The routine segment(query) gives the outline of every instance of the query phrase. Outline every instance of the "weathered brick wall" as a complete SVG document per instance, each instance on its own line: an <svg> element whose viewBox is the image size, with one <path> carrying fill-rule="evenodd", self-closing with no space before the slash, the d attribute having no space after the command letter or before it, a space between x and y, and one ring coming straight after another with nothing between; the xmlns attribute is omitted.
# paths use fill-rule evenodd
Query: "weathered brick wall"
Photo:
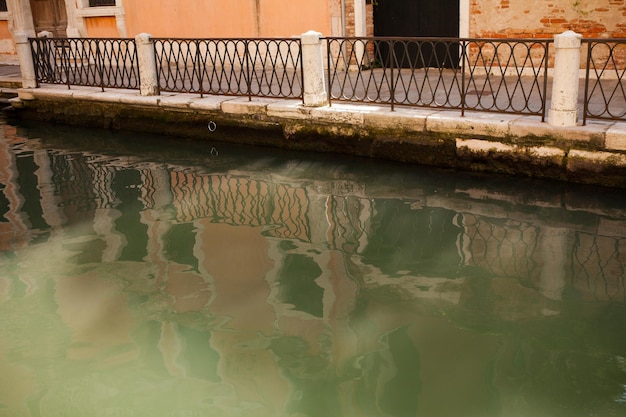
<svg viewBox="0 0 626 417"><path fill-rule="evenodd" d="M494 38L551 39L557 34L570 30L582 34L584 38L626 38L626 0L470 0L469 36L473 38ZM530 58L535 63L540 62L543 56L542 45L534 45L529 52L521 45L513 51L517 64L528 66ZM354 0L345 0L345 37L355 37ZM613 59L608 67L626 65L626 47L620 46L613 51ZM374 36L373 6L372 2L366 2L366 36ZM495 54L501 55L500 60L505 63L508 59L507 49L503 48L498 52L485 48L479 58L483 60L491 60ZM601 63L609 55L608 47L602 46L596 49L593 54ZM583 61L580 65L585 65L587 49L583 48ZM553 48L549 57L550 67L553 63ZM475 47L470 51L470 55L475 57L476 52ZM335 0L339 9L340 1Z"/></svg>
<svg viewBox="0 0 626 417"><path fill-rule="evenodd" d="M346 30L345 37L351 37L355 36L354 1L345 1L345 17L346 23L345 21Z"/></svg>
<svg viewBox="0 0 626 417"><path fill-rule="evenodd" d="M350 37L355 36L354 25L355 27L354 14L354 1L350 0L345 2L346 33L346 37ZM374 36L373 4L371 2L366 4L366 37Z"/></svg>
<svg viewBox="0 0 626 417"><path fill-rule="evenodd" d="M346 32L344 37L355 37L355 24L354 1L350 0L346 0L345 5ZM365 10L366 20L366 31L365 36L370 37L374 36L373 2L366 2ZM373 43L366 43L365 50L366 54L373 59L374 53L374 48ZM345 51L346 57L351 57L353 51L349 48ZM349 65L354 65L356 60L352 59L345 64ZM368 62L367 58L365 61Z"/></svg>
<svg viewBox="0 0 626 417"><path fill-rule="evenodd" d="M366 36L370 37L374 35L374 31L373 4L371 3L367 4L366 5Z"/></svg>
<svg viewBox="0 0 626 417"><path fill-rule="evenodd" d="M572 29L586 37L626 37L626 0L470 0L470 37L504 38L551 38L556 34ZM345 0L345 36L354 36L354 0ZM366 36L374 36L373 8L373 2L366 2ZM331 16L341 21L341 0L329 0ZM334 32L335 36L341 35Z"/></svg>
<svg viewBox="0 0 626 417"><path fill-rule="evenodd" d="M569 30L580 33L586 38L609 37L626 37L626 0L526 0L522 1L504 0L471 0L470 7L470 37L507 38L551 38L556 34Z"/></svg>
<svg viewBox="0 0 626 417"><path fill-rule="evenodd" d="M613 38L626 37L626 0L527 0L523 1L503 0L470 0L470 37L487 38L529 38L534 39L547 38L551 39L557 34L570 30L582 34L584 38ZM620 46L613 51L608 68L621 67L626 64L626 48ZM594 59L601 63L605 62L610 53L607 46L598 46L593 53ZM581 68L585 65L587 50L583 45ZM550 65L552 65L553 50L551 50Z"/></svg>

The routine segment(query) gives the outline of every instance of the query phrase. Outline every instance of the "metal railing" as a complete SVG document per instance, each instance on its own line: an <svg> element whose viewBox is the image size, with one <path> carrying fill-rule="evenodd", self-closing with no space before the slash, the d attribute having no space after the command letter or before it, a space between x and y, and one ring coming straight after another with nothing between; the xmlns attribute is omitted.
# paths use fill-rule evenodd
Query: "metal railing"
<svg viewBox="0 0 626 417"><path fill-rule="evenodd" d="M119 88L138 89L140 84L135 43L134 39L104 38L39 38L30 40L37 83L65 84L69 89L71 85L92 86L104 88Z"/></svg>
<svg viewBox="0 0 626 417"><path fill-rule="evenodd" d="M584 97L583 123L585 125L588 118L620 120L626 120L626 39L587 39L582 41L586 48L587 58Z"/></svg>
<svg viewBox="0 0 626 417"><path fill-rule="evenodd" d="M277 39L154 39L159 87L162 91L223 95L272 97L287 98L303 98L303 74L300 43L299 39Z"/></svg>
<svg viewBox="0 0 626 417"><path fill-rule="evenodd" d="M390 104L392 109L397 105L459 109L463 114L465 110L475 110L539 115L545 119L548 72L548 62L550 39L496 39L374 38L336 38L327 38L328 64L328 93L329 102L336 100Z"/></svg>
<svg viewBox="0 0 626 417"><path fill-rule="evenodd" d="M396 105L457 109L463 114L468 110L538 115L545 121L548 95L548 69L552 39L468 39L378 38L325 38L327 57L328 100L389 104L393 111ZM304 74L300 38L273 39L154 39L158 85L161 91L204 94L303 99ZM134 39L78 38L30 38L37 83L90 86L105 88L140 89L140 76L136 46ZM626 39L585 39L583 46L586 68L583 103L583 124L590 118L618 120L626 120Z"/></svg>

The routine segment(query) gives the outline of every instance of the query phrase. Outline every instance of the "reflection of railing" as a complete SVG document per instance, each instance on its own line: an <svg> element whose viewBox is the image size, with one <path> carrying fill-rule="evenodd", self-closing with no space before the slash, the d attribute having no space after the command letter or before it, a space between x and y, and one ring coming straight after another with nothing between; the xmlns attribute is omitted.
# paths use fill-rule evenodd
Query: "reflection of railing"
<svg viewBox="0 0 626 417"><path fill-rule="evenodd" d="M176 221L186 222L205 217L216 222L237 225L260 226L268 226L267 234L278 237L292 238L310 242L309 209L309 203L305 190L284 185L222 175L202 176L179 172L171 172L171 184L174 195L173 205L176 209Z"/></svg>
<svg viewBox="0 0 626 417"><path fill-rule="evenodd" d="M191 93L248 96L301 98L303 93L300 39L154 39L160 90Z"/></svg>
<svg viewBox="0 0 626 417"><path fill-rule="evenodd" d="M79 38L39 38L30 40L33 57L36 78L39 83L64 84L68 86L72 85L93 86L104 88L124 88L135 89L139 88L139 73L134 39Z"/></svg>
<svg viewBox="0 0 626 417"><path fill-rule="evenodd" d="M327 203L327 213L329 224L328 234L331 248L340 250L349 253L359 253L367 246L369 227L368 222L371 220L372 210L370 199L354 197L331 196Z"/></svg>
<svg viewBox="0 0 626 417"><path fill-rule="evenodd" d="M340 100L391 104L392 110L395 104L415 106L474 110L531 114L545 116L547 89L548 50L552 40L504 39L468 39L378 38L327 38L328 60L329 101Z"/></svg>
<svg viewBox="0 0 626 417"><path fill-rule="evenodd" d="M466 265L480 267L495 275L520 279L524 285L536 286L541 279L542 263L546 256L553 257L553 253L545 250L545 229L531 224L507 220L500 220L464 213L462 217L463 237L461 245L464 251L464 261ZM571 264L562 264L560 269L564 275L570 277L570 281L562 284L571 287L584 300L617 301L626 301L626 239L617 237L600 236L576 231L573 241L564 246L563 258L571 260Z"/></svg>
<svg viewBox="0 0 626 417"><path fill-rule="evenodd" d="M539 288L543 279L559 279L555 276L546 277L543 273L546 257L553 260L550 233L540 226L528 222L491 218L470 213L459 213L452 222L460 228L455 242L449 242L457 247L461 260L459 271L462 277L464 268L475 272L477 267L489 276L504 277L518 280L523 286ZM557 268L570 280L562 285L571 288L585 300L626 301L626 242L624 238L600 236L576 231L574 240L564 240L562 259L566 261ZM377 230L370 216L375 212L382 213L365 203L371 201L354 198L334 197L328 202L329 238L329 247L349 253L367 253L366 245L373 243L384 230ZM423 261L424 253L414 252L418 246L410 239L405 239L402 244L394 243L394 251L410 257L418 264ZM419 230L421 220L417 215L411 219L405 218L404 227L408 230ZM431 235L430 240L442 242L455 237L446 233L445 228L437 228L441 236ZM385 225L385 231L390 224L379 218L377 222ZM367 260L380 268L376 261ZM391 211L384 215L389 216L395 213Z"/></svg>
<svg viewBox="0 0 626 417"><path fill-rule="evenodd" d="M190 223L200 219L234 225L263 227L265 235L283 239L296 239L302 242L312 242L311 224L324 224L326 228L322 234L329 249L361 257L363 262L377 268L383 273L395 274L400 270L414 276L456 278L479 275L513 279L527 287L541 290L545 280L558 283L559 279L553 272L563 272L564 295L571 290L584 300L626 301L626 238L622 236L608 236L579 231L573 228L550 228L528 221L513 220L512 215L503 219L467 212L457 212L443 208L414 208L403 199L327 195L323 198L310 199L305 187L270 182L243 176L211 175L144 167L140 169L99 163L97 158L51 153L49 163L54 193L54 206L41 207L45 211L60 210L74 221L91 221L97 209L130 210L134 213L147 209L170 210L176 223ZM121 233L143 229L145 217L126 215ZM16 177L33 177L37 163L25 163L18 166L33 171L16 173ZM138 252L149 250L145 246L152 236L134 240ZM39 198L33 194L27 198Z"/></svg>
<svg viewBox="0 0 626 417"><path fill-rule="evenodd" d="M587 46L587 58L584 101L583 124L590 118L622 120L626 119L626 39L588 39L583 41Z"/></svg>
<svg viewBox="0 0 626 417"><path fill-rule="evenodd" d="M56 192L61 200L59 204L60 207L71 207L74 212L86 212L102 207L98 205L98 200L103 194L103 190L98 188L100 183L94 180L95 171L91 169L86 159L82 158L70 158L66 155L51 155L50 162L53 175L52 179L56 188Z"/></svg>
<svg viewBox="0 0 626 417"><path fill-rule="evenodd" d="M626 238L592 235L587 233L577 232L572 250L571 264L572 276L572 286L585 300L618 301L626 301Z"/></svg>
<svg viewBox="0 0 626 417"><path fill-rule="evenodd" d="M503 277L520 278L524 280L529 285L533 277L538 271L537 253L540 248L539 237L542 229L531 224L513 221L493 219L467 213L463 213L459 224L462 228L462 236L460 248L463 252L464 265L479 267L495 275Z"/></svg>

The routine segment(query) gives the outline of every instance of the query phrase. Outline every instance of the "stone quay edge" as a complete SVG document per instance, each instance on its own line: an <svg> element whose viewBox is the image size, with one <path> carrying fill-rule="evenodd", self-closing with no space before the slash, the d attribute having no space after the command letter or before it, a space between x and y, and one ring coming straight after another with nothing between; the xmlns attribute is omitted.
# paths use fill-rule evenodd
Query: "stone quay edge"
<svg viewBox="0 0 626 417"><path fill-rule="evenodd" d="M301 100L277 98L242 97L173 93L164 93L154 96L141 96L137 90L109 90L102 92L100 88L57 85L17 89L18 97L10 100L15 116L57 123L164 134L169 136L277 147L296 150L338 153L471 171L516 175L614 187L626 188L626 122L588 120L586 126L559 127L543 122L536 116L481 112L466 112L462 118L459 110L409 107L397 107L392 112L389 105L335 102L331 106L305 107Z"/></svg>

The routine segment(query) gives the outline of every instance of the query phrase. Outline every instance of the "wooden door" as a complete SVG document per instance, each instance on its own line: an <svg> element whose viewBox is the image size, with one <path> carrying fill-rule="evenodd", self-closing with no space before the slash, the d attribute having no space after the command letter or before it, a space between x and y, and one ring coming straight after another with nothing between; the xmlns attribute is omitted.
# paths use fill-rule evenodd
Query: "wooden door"
<svg viewBox="0 0 626 417"><path fill-rule="evenodd" d="M374 36L409 37L448 38L459 38L459 0L378 0L374 8ZM440 65L447 67L454 67L459 64L455 58L458 54L458 46L453 45L449 48L443 44L439 44L434 47L432 43L420 43L419 48L415 45L409 49L410 59L401 62L399 66L414 66L418 67ZM380 51L385 56L389 55L389 51ZM398 45L398 52L402 52L402 48Z"/></svg>
<svg viewBox="0 0 626 417"><path fill-rule="evenodd" d="M67 19L67 15L65 5L65 0L30 0L30 2L36 34L42 31L48 31L52 33L54 37L66 37Z"/></svg>

